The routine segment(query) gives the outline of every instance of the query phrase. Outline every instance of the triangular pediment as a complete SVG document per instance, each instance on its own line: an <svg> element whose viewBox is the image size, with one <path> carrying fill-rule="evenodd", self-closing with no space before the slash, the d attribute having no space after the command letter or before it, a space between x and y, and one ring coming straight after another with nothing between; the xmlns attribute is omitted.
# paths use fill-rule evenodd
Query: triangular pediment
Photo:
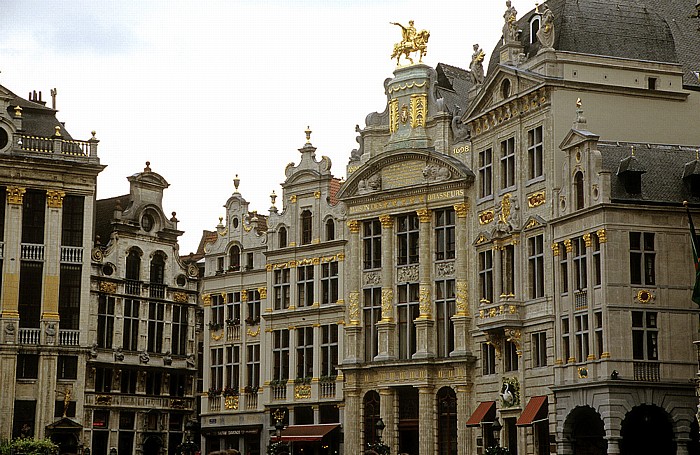
<svg viewBox="0 0 700 455"><path fill-rule="evenodd" d="M476 237L472 243L473 246L478 246L487 243L491 242L492 238L491 233L486 231L481 231Z"/></svg>
<svg viewBox="0 0 700 455"><path fill-rule="evenodd" d="M59 430L57 429L66 430L75 430L82 429L83 426L76 422L66 417L64 417L46 426L46 430Z"/></svg>
<svg viewBox="0 0 700 455"><path fill-rule="evenodd" d="M539 216L535 215L530 217L529 217L524 225L523 230L525 231L539 228L543 227L547 224L545 220Z"/></svg>
<svg viewBox="0 0 700 455"><path fill-rule="evenodd" d="M427 149L412 149L386 152L374 157L358 169L354 171L339 191L337 197L341 200L358 197L373 196L381 197L385 194L390 194L409 190L425 192L433 188L445 185L456 185L465 186L474 181L474 173L463 163L453 157Z"/></svg>
<svg viewBox="0 0 700 455"><path fill-rule="evenodd" d="M600 136L586 130L580 130L571 128L567 134L558 147L562 150L566 150L581 144L588 141L598 141Z"/></svg>
<svg viewBox="0 0 700 455"><path fill-rule="evenodd" d="M544 80L542 76L532 72L517 70L511 67L501 65L497 71L486 80L482 88L468 110L464 113L463 120L464 124L489 112L493 109L509 103L517 98L537 89L543 84ZM503 85L507 78L509 86L507 97L505 96Z"/></svg>

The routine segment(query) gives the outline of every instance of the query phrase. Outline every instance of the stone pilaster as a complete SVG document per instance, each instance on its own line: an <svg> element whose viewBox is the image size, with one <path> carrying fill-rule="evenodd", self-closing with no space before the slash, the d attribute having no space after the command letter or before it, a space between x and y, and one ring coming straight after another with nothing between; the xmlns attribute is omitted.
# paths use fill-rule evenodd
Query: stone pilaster
<svg viewBox="0 0 700 455"><path fill-rule="evenodd" d="M54 421L53 417L56 398L56 375L58 354L45 352L39 355L38 393L36 405L36 416L37 420L34 432L34 437L40 439L45 437L45 427ZM73 401L79 397L74 396Z"/></svg>
<svg viewBox="0 0 700 455"><path fill-rule="evenodd" d="M454 206L456 214L455 237L456 259L455 257L456 289L456 312L452 319L454 326L454 349L449 356L461 356L469 353L469 339L468 335L470 314L468 294L469 288L469 278L468 274L469 266L469 249L467 244L468 232L467 224L468 206L466 203L461 203Z"/></svg>
<svg viewBox="0 0 700 455"><path fill-rule="evenodd" d="M45 344L57 344L57 333L59 316L58 312L59 298L62 219L62 204L65 192L56 190L48 190L46 197L47 206L45 223L43 285L42 328L42 336Z"/></svg>
<svg viewBox="0 0 700 455"><path fill-rule="evenodd" d="M19 279L21 256L21 244L23 197L27 189L19 187L7 187L7 191L5 219L4 258L2 284L2 295L0 307L2 309L1 318L6 319L18 320ZM3 326L4 332L3 336L7 338L8 330ZM15 338L17 330L13 330ZM16 328L14 321L10 322ZM8 325L8 320L3 323ZM9 340L3 340L6 344Z"/></svg>
<svg viewBox="0 0 700 455"><path fill-rule="evenodd" d="M396 413L396 394L394 389L389 387L379 389L380 401L380 416L383 420L385 424L385 429L382 436L383 442L391 448L398 447L398 421Z"/></svg>
<svg viewBox="0 0 700 455"><path fill-rule="evenodd" d="M360 404L360 389L345 389L345 400L344 413L348 416L353 417L344 420L343 430L344 436L344 445L345 453L362 453L360 434L361 415Z"/></svg>
<svg viewBox="0 0 700 455"><path fill-rule="evenodd" d="M474 453L471 448L470 430L462 431L465 427L469 414L469 402L470 388L466 385L456 385L457 407L457 435L458 439L457 443L458 451L458 455L468 455Z"/></svg>
<svg viewBox="0 0 700 455"><path fill-rule="evenodd" d="M345 273L346 307L346 323L344 331L345 335L344 363L357 363L362 361L362 337L360 295L360 279L362 267L361 257L362 251L359 235L361 224L358 220L351 220L347 223L350 234L349 238L346 259L347 272Z"/></svg>
<svg viewBox="0 0 700 455"><path fill-rule="evenodd" d="M419 430L419 455L432 455L437 452L435 435L436 429L436 408L434 387L430 386L423 386L419 388L419 413L420 417Z"/></svg>

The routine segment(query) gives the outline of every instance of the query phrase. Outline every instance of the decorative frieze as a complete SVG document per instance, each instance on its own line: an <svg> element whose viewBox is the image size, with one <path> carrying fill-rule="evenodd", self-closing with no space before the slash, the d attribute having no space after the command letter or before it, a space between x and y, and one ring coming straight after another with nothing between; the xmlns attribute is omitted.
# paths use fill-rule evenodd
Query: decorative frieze
<svg viewBox="0 0 700 455"><path fill-rule="evenodd" d="M349 325L359 325L359 292L354 291L349 293L348 298L348 309Z"/></svg>
<svg viewBox="0 0 700 455"><path fill-rule="evenodd" d="M112 282L101 281L99 284L99 288L100 292L103 292L111 294L115 294L117 290L117 286L116 283Z"/></svg>
<svg viewBox="0 0 700 455"><path fill-rule="evenodd" d="M458 218L466 218L469 210L469 205L466 203L460 203L453 206L455 211Z"/></svg>
<svg viewBox="0 0 700 455"><path fill-rule="evenodd" d="M418 281L419 277L419 269L417 265L412 266L402 267L397 269L397 281L400 283L410 282L414 282Z"/></svg>
<svg viewBox="0 0 700 455"><path fill-rule="evenodd" d="M393 297L393 289L389 288L383 288L381 292L382 321L393 321L392 315Z"/></svg>
<svg viewBox="0 0 700 455"><path fill-rule="evenodd" d="M546 202L546 195L545 190L541 190L543 191L536 192L532 194L527 196L528 204L529 207L532 208L538 207Z"/></svg>
<svg viewBox="0 0 700 455"><path fill-rule="evenodd" d="M446 277L450 277L454 276L455 272L455 264L453 260L449 262L441 262L436 264L436 276L441 278Z"/></svg>
<svg viewBox="0 0 700 455"><path fill-rule="evenodd" d="M485 225L491 223L494 219L494 210L487 210L478 214L479 222L481 225Z"/></svg>
<svg viewBox="0 0 700 455"><path fill-rule="evenodd" d="M381 284L381 273L379 272L365 272L363 275L363 284L366 285L377 285Z"/></svg>

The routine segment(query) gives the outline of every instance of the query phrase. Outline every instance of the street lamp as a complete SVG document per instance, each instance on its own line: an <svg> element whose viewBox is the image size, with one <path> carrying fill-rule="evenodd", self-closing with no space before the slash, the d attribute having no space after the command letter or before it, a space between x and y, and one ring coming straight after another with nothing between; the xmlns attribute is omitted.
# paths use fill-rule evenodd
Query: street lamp
<svg viewBox="0 0 700 455"><path fill-rule="evenodd" d="M494 441L494 447L500 447L499 436L502 429L502 426L499 421L497 416L492 424L492 425L491 429Z"/></svg>
<svg viewBox="0 0 700 455"><path fill-rule="evenodd" d="M117 449L115 447L111 447L109 453L109 455L117 455Z"/></svg>
<svg viewBox="0 0 700 455"><path fill-rule="evenodd" d="M273 444L272 440L269 445L269 449L268 453L277 454L283 453L287 453L288 449L286 444L282 442L282 432L285 427L284 423L284 419L286 411L284 408L279 408L272 412L272 416L275 422L274 426L275 430L275 441Z"/></svg>
<svg viewBox="0 0 700 455"><path fill-rule="evenodd" d="M380 443L382 442L382 435L385 428L386 427L381 417L380 416L375 425L376 433L377 438Z"/></svg>
<svg viewBox="0 0 700 455"><path fill-rule="evenodd" d="M192 436L197 426L197 422L192 420L188 420L185 424L185 430L186 432L185 441L179 445L177 449L180 454L190 455L194 455L199 449L196 443L192 440Z"/></svg>

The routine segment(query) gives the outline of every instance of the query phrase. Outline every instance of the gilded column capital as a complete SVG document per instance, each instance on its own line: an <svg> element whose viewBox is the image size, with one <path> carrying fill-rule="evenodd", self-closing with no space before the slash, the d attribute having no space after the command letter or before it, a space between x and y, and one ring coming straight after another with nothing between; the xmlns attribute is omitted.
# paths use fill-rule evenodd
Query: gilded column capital
<svg viewBox="0 0 700 455"><path fill-rule="evenodd" d="M587 234L583 234L582 238L583 238L586 247L589 248L592 246L591 234L589 233L585 233Z"/></svg>
<svg viewBox="0 0 700 455"><path fill-rule="evenodd" d="M393 228L394 224L394 221L391 215L381 215L377 218L379 218L381 225L383 229L389 229Z"/></svg>
<svg viewBox="0 0 700 455"><path fill-rule="evenodd" d="M258 290L261 299L266 299L267 297L267 288L265 287L259 287Z"/></svg>
<svg viewBox="0 0 700 455"><path fill-rule="evenodd" d="M360 229L360 222L357 220L351 220L347 222L348 229L349 227L350 232L354 234L359 233Z"/></svg>
<svg viewBox="0 0 700 455"><path fill-rule="evenodd" d="M599 243L605 243L607 242L606 231L605 229L600 229L596 231L597 236L598 236Z"/></svg>
<svg viewBox="0 0 700 455"><path fill-rule="evenodd" d="M558 242L556 242L551 245L551 248L554 256L559 256L560 252L560 246Z"/></svg>
<svg viewBox="0 0 700 455"><path fill-rule="evenodd" d="M7 199L7 204L22 205L23 203L23 196L26 192L26 189L22 187L6 187Z"/></svg>
<svg viewBox="0 0 700 455"><path fill-rule="evenodd" d="M419 209L415 211L421 223L430 223L431 219L430 210L428 209Z"/></svg>
<svg viewBox="0 0 700 455"><path fill-rule="evenodd" d="M202 294L201 299L202 297L203 306L206 307L210 307L211 305L211 294Z"/></svg>
<svg viewBox="0 0 700 455"><path fill-rule="evenodd" d="M572 240L570 239L565 239L564 242L565 248L567 253L571 253L573 250Z"/></svg>
<svg viewBox="0 0 700 455"><path fill-rule="evenodd" d="M297 202L297 196L295 195L291 195L289 198L290 203L294 203L293 204Z"/></svg>
<svg viewBox="0 0 700 455"><path fill-rule="evenodd" d="M466 218L468 214L469 209L469 205L466 203L458 203L453 206L455 211L458 218Z"/></svg>
<svg viewBox="0 0 700 455"><path fill-rule="evenodd" d="M63 199L66 193L62 191L58 190L46 190L47 200L47 207L52 208L62 208Z"/></svg>

